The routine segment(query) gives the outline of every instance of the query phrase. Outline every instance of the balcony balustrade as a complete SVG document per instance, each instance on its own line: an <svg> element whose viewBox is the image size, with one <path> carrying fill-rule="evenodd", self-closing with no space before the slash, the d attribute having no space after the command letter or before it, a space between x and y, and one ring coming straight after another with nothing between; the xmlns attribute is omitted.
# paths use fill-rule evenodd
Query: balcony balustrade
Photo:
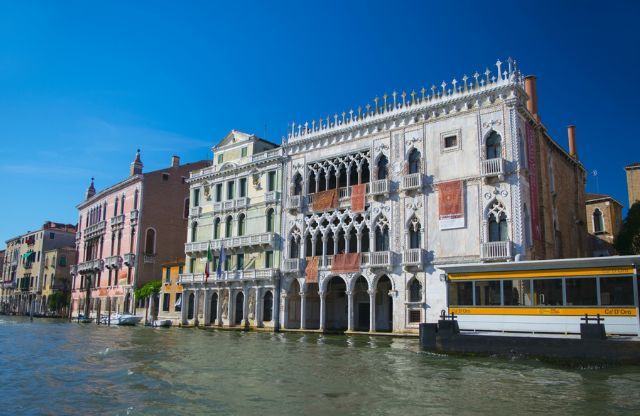
<svg viewBox="0 0 640 416"><path fill-rule="evenodd" d="M226 211L231 211L236 209L240 209L247 208L249 205L250 201L248 197L242 197L235 199L226 201L218 202L213 202L213 213L220 213Z"/></svg>
<svg viewBox="0 0 640 416"><path fill-rule="evenodd" d="M299 211L303 208L302 207L303 196L299 195L290 195L287 200L287 209L291 211Z"/></svg>
<svg viewBox="0 0 640 416"><path fill-rule="evenodd" d="M402 256L402 260L403 266L408 267L413 267L422 268L423 264L423 257L424 253L423 249L408 249L403 251Z"/></svg>
<svg viewBox="0 0 640 416"><path fill-rule="evenodd" d="M412 190L421 189L423 185L423 175L420 173L416 173L403 176L402 179L401 189L404 191Z"/></svg>
<svg viewBox="0 0 640 416"><path fill-rule="evenodd" d="M388 195L390 191L390 181L387 179L380 179L382 180L378 180L371 182L370 186L371 192L370 190L371 195Z"/></svg>
<svg viewBox="0 0 640 416"><path fill-rule="evenodd" d="M156 260L156 255L154 254L144 254L143 261L146 264L154 264Z"/></svg>
<svg viewBox="0 0 640 416"><path fill-rule="evenodd" d="M195 217L199 217L201 215L202 211L202 207L198 206L196 207L191 207L189 210L189 216L193 218Z"/></svg>
<svg viewBox="0 0 640 416"><path fill-rule="evenodd" d="M485 179L487 178L496 176L502 179L504 178L505 170L505 160L502 158L492 158L492 159L481 160L481 174Z"/></svg>
<svg viewBox="0 0 640 416"><path fill-rule="evenodd" d="M481 260L507 260L513 258L512 247L512 241L498 241L496 242L481 243L480 248L481 253L480 254Z"/></svg>
<svg viewBox="0 0 640 416"><path fill-rule="evenodd" d="M276 191L269 191L265 193L265 203L275 203L280 200L280 192Z"/></svg>
<svg viewBox="0 0 640 416"><path fill-rule="evenodd" d="M137 210L134 210L130 211L130 221L132 224L137 222L139 219L139 210L135 209Z"/></svg>
<svg viewBox="0 0 640 416"><path fill-rule="evenodd" d="M186 243L185 246L185 253L190 253L199 252L203 253L207 251L210 243L212 250L219 250L223 246L227 249L241 248L245 247L272 246L275 241L275 233L261 233L263 234L258 234L207 241Z"/></svg>
<svg viewBox="0 0 640 416"><path fill-rule="evenodd" d="M125 216L123 213L122 215L118 215L110 219L110 224L112 228L118 228L124 225L125 221Z"/></svg>
<svg viewBox="0 0 640 416"><path fill-rule="evenodd" d="M76 265L71 265L70 269L70 273L73 277L74 276L78 274L78 266Z"/></svg>
<svg viewBox="0 0 640 416"><path fill-rule="evenodd" d="M378 251L374 252L369 252L369 267L374 268L380 268L391 267L392 253L389 251Z"/></svg>
<svg viewBox="0 0 640 416"><path fill-rule="evenodd" d="M219 281L232 281L255 280L269 280L274 278L277 274L278 270L274 268L270 268L266 269L237 270L231 271L223 271L219 278L215 272L210 275L208 279L205 278L204 274L200 273L195 273L180 274L179 277L178 283L183 285L188 284L201 283Z"/></svg>
<svg viewBox="0 0 640 416"><path fill-rule="evenodd" d="M101 221L97 223L89 226L85 228L85 240L89 239L103 235L106 229L106 221Z"/></svg>
<svg viewBox="0 0 640 416"><path fill-rule="evenodd" d="M117 255L113 256L110 256L105 258L104 262L104 266L108 269L118 269L122 266L123 262L123 260L121 256Z"/></svg>
<svg viewBox="0 0 640 416"><path fill-rule="evenodd" d="M102 271L104 268L104 261L101 259L95 259L80 263L77 267L77 272L81 274L93 273Z"/></svg>
<svg viewBox="0 0 640 416"><path fill-rule="evenodd" d="M300 273L304 270L305 260L305 259L296 258L293 258L289 259L285 259L282 266L282 271L286 273L296 272L300 272Z"/></svg>
<svg viewBox="0 0 640 416"><path fill-rule="evenodd" d="M124 254L123 259L124 264L129 267L133 267L135 264L135 254L133 253L126 253L128 254Z"/></svg>

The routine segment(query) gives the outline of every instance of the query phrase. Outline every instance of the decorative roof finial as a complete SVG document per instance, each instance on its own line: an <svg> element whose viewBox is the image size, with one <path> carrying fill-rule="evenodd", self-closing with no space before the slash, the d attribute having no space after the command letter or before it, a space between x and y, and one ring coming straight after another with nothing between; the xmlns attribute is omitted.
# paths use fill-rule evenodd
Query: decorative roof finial
<svg viewBox="0 0 640 416"><path fill-rule="evenodd" d="M142 174L143 164L141 160L140 151L140 149L137 149L135 158L133 162L131 163L130 168L130 176L139 175L137 174Z"/></svg>
<svg viewBox="0 0 640 416"><path fill-rule="evenodd" d="M91 181L89 187L88 187L85 195L85 199L87 200L94 196L96 193L95 187L94 184L94 177L91 177Z"/></svg>

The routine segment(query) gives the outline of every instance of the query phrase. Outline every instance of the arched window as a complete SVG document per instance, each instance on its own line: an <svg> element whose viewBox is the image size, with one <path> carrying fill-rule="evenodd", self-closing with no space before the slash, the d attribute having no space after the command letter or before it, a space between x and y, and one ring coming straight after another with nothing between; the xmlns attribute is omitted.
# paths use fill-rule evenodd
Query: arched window
<svg viewBox="0 0 640 416"><path fill-rule="evenodd" d="M489 242L508 241L508 228L506 210L504 206L496 200L489 211L488 216Z"/></svg>
<svg viewBox="0 0 640 416"><path fill-rule="evenodd" d="M300 238L301 238L299 230L295 228L290 232L289 245L289 258L293 259L300 257Z"/></svg>
<svg viewBox="0 0 640 416"><path fill-rule="evenodd" d="M361 182L359 183L369 183L370 181L370 168L368 159L365 158L362 163L361 172Z"/></svg>
<svg viewBox="0 0 640 416"><path fill-rule="evenodd" d="M119 199L116 197L114 201L114 205L113 216L117 216L118 203Z"/></svg>
<svg viewBox="0 0 640 416"><path fill-rule="evenodd" d="M316 173L312 170L310 170L308 178L308 193L311 194L316 192Z"/></svg>
<svg viewBox="0 0 640 416"><path fill-rule="evenodd" d="M148 255L154 255L155 253L155 249L156 233L154 229L150 228L146 230L145 249L145 254Z"/></svg>
<svg viewBox="0 0 640 416"><path fill-rule="evenodd" d="M189 216L189 209L190 199L188 198L187 197L184 201L183 214L183 218L187 219ZM137 196L137 193L136 194Z"/></svg>
<svg viewBox="0 0 640 416"><path fill-rule="evenodd" d="M379 158L377 166L377 179L380 180L387 179L388 175L388 161L387 156L383 155Z"/></svg>
<svg viewBox="0 0 640 416"><path fill-rule="evenodd" d="M302 193L302 179L301 174L297 173L294 177L293 184L293 195L301 195Z"/></svg>
<svg viewBox="0 0 640 416"><path fill-rule="evenodd" d="M415 278L412 278L409 284L409 301L412 302L421 302L422 300L422 286L420 282Z"/></svg>
<svg viewBox="0 0 640 416"><path fill-rule="evenodd" d="M134 195L134 205L133 209L136 210L138 209L139 194L139 190L136 189ZM187 200L186 206L188 207L188 197ZM186 219L186 216L185 217Z"/></svg>
<svg viewBox="0 0 640 416"><path fill-rule="evenodd" d="M409 225L409 249L417 249L421 247L421 224L415 216L413 216Z"/></svg>
<svg viewBox="0 0 640 416"><path fill-rule="evenodd" d="M237 236L243 236L245 233L245 216L244 214L240 214L238 218L238 226L237 224L238 232Z"/></svg>
<svg viewBox="0 0 640 416"><path fill-rule="evenodd" d="M120 201L121 205L120 213L123 214L124 214L125 202L125 194L123 194Z"/></svg>
<svg viewBox="0 0 640 416"><path fill-rule="evenodd" d="M271 291L267 291L264 296L263 301L263 321L265 322L269 322L272 320L273 310L273 296Z"/></svg>
<svg viewBox="0 0 640 416"><path fill-rule="evenodd" d="M599 208L596 208L593 213L593 225L594 233L600 233L605 231L604 224L604 220L603 215Z"/></svg>
<svg viewBox="0 0 640 416"><path fill-rule="evenodd" d="M228 216L225 221L225 237L228 238L232 237L232 217L230 216Z"/></svg>
<svg viewBox="0 0 640 416"><path fill-rule="evenodd" d="M214 222L213 238L215 239L219 239L221 235L220 232L220 226L221 222L220 218L216 218Z"/></svg>
<svg viewBox="0 0 640 416"><path fill-rule="evenodd" d="M191 242L195 242L197 239L197 223L195 222L193 222L191 228Z"/></svg>
<svg viewBox="0 0 640 416"><path fill-rule="evenodd" d="M498 158L502 157L501 142L501 136L497 132L493 131L489 136L486 141L486 158L489 159Z"/></svg>
<svg viewBox="0 0 640 416"><path fill-rule="evenodd" d="M377 221L375 232L375 241L376 251L389 251L389 228L387 219L383 215Z"/></svg>
<svg viewBox="0 0 640 416"><path fill-rule="evenodd" d="M419 173L420 171L420 163L421 156L420 152L416 149L415 148L410 152L408 162L408 173L411 174Z"/></svg>
<svg viewBox="0 0 640 416"><path fill-rule="evenodd" d="M268 209L266 215L266 231L268 232L272 232L274 231L275 223L274 225L275 220L274 209Z"/></svg>

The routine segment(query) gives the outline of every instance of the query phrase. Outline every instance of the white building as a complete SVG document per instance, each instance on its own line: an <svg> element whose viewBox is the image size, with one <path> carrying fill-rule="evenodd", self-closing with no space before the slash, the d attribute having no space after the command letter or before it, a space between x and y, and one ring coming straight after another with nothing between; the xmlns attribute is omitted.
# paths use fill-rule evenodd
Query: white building
<svg viewBox="0 0 640 416"><path fill-rule="evenodd" d="M323 119L293 125L282 144L287 158L284 177L283 247L280 320L284 329L417 332L419 322L435 322L447 305L446 277L439 264L584 256L584 169L577 159L574 141L568 154L548 136L538 116L534 77L523 78L512 59L507 63L496 62L496 69L407 94L386 94L365 106ZM364 210L352 194L366 189Z"/></svg>

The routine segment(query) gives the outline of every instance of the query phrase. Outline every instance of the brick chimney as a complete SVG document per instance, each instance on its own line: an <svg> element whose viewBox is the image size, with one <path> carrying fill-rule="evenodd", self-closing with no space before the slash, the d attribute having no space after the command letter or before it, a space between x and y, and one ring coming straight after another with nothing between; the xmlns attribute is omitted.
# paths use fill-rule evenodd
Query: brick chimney
<svg viewBox="0 0 640 416"><path fill-rule="evenodd" d="M530 99L527 102L527 107L528 111L532 114L537 121L540 121L540 118L538 114L538 104L536 86L536 78L533 74L525 77L525 90Z"/></svg>
<svg viewBox="0 0 640 416"><path fill-rule="evenodd" d="M180 164L180 157L176 155L173 155L171 158L171 167L178 167Z"/></svg>
<svg viewBox="0 0 640 416"><path fill-rule="evenodd" d="M569 153L572 158L577 159L578 159L576 143L576 140L575 125L569 125L567 128L568 135L568 139Z"/></svg>

